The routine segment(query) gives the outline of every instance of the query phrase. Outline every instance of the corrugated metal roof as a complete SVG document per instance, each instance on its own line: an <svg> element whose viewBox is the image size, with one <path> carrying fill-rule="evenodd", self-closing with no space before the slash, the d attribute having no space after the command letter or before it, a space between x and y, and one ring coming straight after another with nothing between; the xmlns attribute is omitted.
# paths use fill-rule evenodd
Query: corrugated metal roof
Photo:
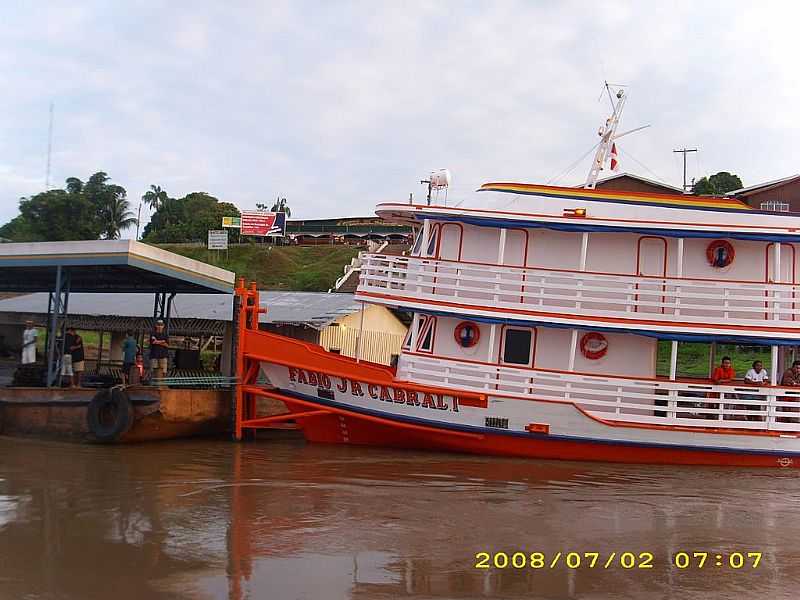
<svg viewBox="0 0 800 600"><path fill-rule="evenodd" d="M308 325L317 329L321 329L343 316L351 314L359 310L361 304L354 300L353 294L339 293L267 291L260 293L261 305L267 309L267 313L261 316L261 322L284 324Z"/></svg>
<svg viewBox="0 0 800 600"><path fill-rule="evenodd" d="M260 316L260 322L267 323L305 325L321 329L343 316L356 312L360 307L360 303L356 302L352 294L309 292L291 292L261 291L261 305L267 308L267 313ZM152 318L154 298L152 294L128 293L70 293L68 315ZM230 321L232 314L232 295L205 294L178 294L173 301L171 316L176 318ZM48 293L35 293L0 300L0 313L46 314L48 306Z"/></svg>

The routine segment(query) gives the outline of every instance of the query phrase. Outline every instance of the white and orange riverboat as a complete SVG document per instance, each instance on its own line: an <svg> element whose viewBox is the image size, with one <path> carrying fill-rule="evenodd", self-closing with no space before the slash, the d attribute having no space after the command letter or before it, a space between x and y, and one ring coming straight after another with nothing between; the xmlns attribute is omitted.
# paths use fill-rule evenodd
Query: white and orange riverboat
<svg viewBox="0 0 800 600"><path fill-rule="evenodd" d="M327 352L318 346L257 330L258 294L240 285L239 387L235 433L292 418L311 442L360 444L534 458L677 464L800 467L800 387L745 385L740 372L735 383L717 386L709 379L685 379L677 377L678 344L692 342L766 346L771 349L770 382L778 381L800 338L796 246L800 241L800 215L756 211L734 199L601 191L592 186L613 142L622 101L619 95L613 114L601 131L601 141L587 188L574 188L508 183L486 183L477 193L481 208L389 203L376 207L382 218L413 225L419 230L410 256L364 255L357 300L402 308L414 316L395 369ZM290 413L266 418L256 413L256 397L281 399ZM669 376L656 376L659 343L670 350Z"/></svg>

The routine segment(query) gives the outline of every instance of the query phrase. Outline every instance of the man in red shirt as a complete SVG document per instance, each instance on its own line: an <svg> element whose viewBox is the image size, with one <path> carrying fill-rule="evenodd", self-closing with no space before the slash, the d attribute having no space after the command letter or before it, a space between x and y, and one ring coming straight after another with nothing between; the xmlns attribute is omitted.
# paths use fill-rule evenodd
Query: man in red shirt
<svg viewBox="0 0 800 600"><path fill-rule="evenodd" d="M715 385L727 385L732 383L735 378L735 372L732 366L731 358L727 356L724 356L721 361L721 365L714 369L711 379Z"/></svg>
<svg viewBox="0 0 800 600"><path fill-rule="evenodd" d="M732 384L735 378L735 372L732 366L732 362L730 356L723 356L720 366L716 367L713 372L711 377L712 381L715 385L728 385ZM707 407L715 410L719 408L719 404L707 403ZM710 392L707 397L714 398L719 398L720 394L716 392ZM736 399L735 394L725 393L725 399ZM707 414L706 418L716 419L719 416L715 414ZM725 405L726 408L735 408L731 405Z"/></svg>

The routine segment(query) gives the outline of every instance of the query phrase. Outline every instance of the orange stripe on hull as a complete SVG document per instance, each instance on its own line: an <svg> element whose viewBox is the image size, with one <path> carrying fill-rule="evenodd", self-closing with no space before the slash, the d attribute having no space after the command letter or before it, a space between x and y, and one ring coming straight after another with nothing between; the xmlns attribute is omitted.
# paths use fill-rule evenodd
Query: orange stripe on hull
<svg viewBox="0 0 800 600"><path fill-rule="evenodd" d="M475 454L523 458L625 463L756 467L800 467L800 459L787 459L772 455L640 446L617 443L578 442L540 436L530 438L486 433L478 439L456 437L444 431L440 434L415 432L365 421L356 417L342 416L305 419L301 428L307 441L317 443L334 443Z"/></svg>
<svg viewBox="0 0 800 600"><path fill-rule="evenodd" d="M427 426L416 426L400 422L392 423L390 418L377 418L339 408L334 409L274 391L258 390L257 393L283 400L291 412L298 414L297 421L306 439L310 442L360 445L524 458L623 463L788 468L800 468L800 459L771 454L641 445L632 443L572 440L544 435L527 436L494 434L489 432L469 433ZM329 415L302 417L312 405L335 411Z"/></svg>

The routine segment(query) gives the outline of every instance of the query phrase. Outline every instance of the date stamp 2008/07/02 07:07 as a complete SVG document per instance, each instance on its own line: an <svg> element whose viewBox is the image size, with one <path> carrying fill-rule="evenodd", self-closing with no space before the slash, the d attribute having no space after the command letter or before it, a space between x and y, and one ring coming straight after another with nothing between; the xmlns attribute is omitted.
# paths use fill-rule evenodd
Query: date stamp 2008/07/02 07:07
<svg viewBox="0 0 800 600"><path fill-rule="evenodd" d="M658 559L655 553L646 551L635 552L631 551L602 553L598 552L578 552L574 551L549 553L536 551L532 552L520 551L506 552L475 552L475 569L610 569L614 568L629 569L650 569L665 565L679 570L700 569L728 569L732 570L757 569L762 562L762 552L750 551L737 551L721 553L705 551L681 551L670 554L668 564Z"/></svg>

